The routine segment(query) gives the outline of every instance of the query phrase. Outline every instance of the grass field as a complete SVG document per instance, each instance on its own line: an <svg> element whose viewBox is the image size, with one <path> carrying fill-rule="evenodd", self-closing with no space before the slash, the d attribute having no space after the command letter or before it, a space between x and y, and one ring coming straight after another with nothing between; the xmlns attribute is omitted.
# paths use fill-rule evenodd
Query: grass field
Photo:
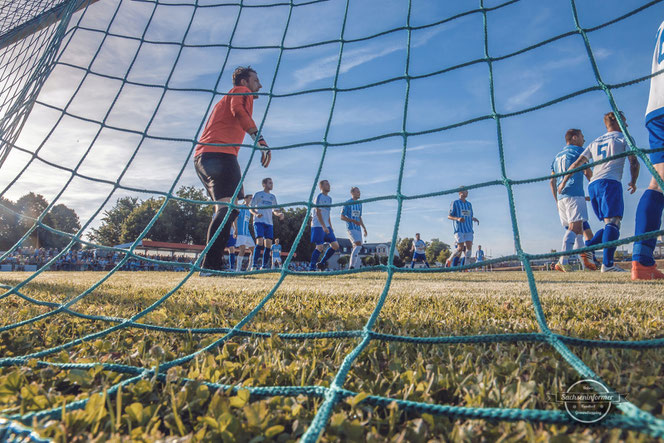
<svg viewBox="0 0 664 443"><path fill-rule="evenodd" d="M246 390L232 392L210 389L204 382L241 386L329 386L347 354L361 342L359 337L296 340L277 337L276 333L362 330L374 309L386 283L386 274L373 273L342 276L287 277L273 297L243 330L275 333L268 337L235 336L221 346L167 372L165 378L149 377L122 389L119 395L94 396L84 409L66 412L62 418L26 422L43 436L63 441L182 437L195 441L292 441L303 435L323 400L316 396L248 397ZM443 405L555 410L563 407L547 400L547 393L561 392L582 377L547 343L425 344L372 340L351 367L344 388L361 394L341 401L335 408L322 441L446 441L450 440L557 441L655 441L654 437L621 429L462 419L362 403L363 393ZM374 330L383 334L435 336L539 332L525 272L395 275ZM629 282L629 275L542 272L535 275L543 309L552 331L580 338L610 340L644 340L664 337L664 294L661 284ZM207 278L194 277L155 310L139 322L179 328L219 328L235 326L263 299L278 280L277 274L256 276ZM0 415L5 417L61 407L105 390L134 375L109 371L99 364L87 370L43 367L32 359L24 365L0 367ZM200 334L152 331L125 327L106 336L42 358L52 362L120 364L148 368L189 354L219 339L224 333ZM613 388L638 407L664 420L664 349L632 350L569 346L572 351ZM70 308L82 314L129 318L153 304L185 276L181 273L119 273ZM59 314L0 333L0 357L18 357L56 346L116 324ZM103 273L46 273L22 288L20 293L38 300L61 303L77 296L101 278ZM26 320L52 310L12 295L0 301L2 327ZM29 274L2 273L0 283L11 287L23 281Z"/></svg>

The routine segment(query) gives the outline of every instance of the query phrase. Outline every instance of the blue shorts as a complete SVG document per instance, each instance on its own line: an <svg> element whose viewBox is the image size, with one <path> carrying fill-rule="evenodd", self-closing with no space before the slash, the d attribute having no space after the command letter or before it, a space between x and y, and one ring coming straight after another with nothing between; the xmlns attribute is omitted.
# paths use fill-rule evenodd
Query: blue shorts
<svg viewBox="0 0 664 443"><path fill-rule="evenodd" d="M600 179L589 184L588 189L593 209L598 218L603 222L605 218L618 217L622 217L624 210L622 184L618 181L610 179Z"/></svg>
<svg viewBox="0 0 664 443"><path fill-rule="evenodd" d="M226 247L230 248L235 246L236 244L236 237L235 237L232 235L230 235L227 243Z"/></svg>
<svg viewBox="0 0 664 443"><path fill-rule="evenodd" d="M415 261L426 261L426 257L424 253L419 253L415 252L412 260Z"/></svg>
<svg viewBox="0 0 664 443"><path fill-rule="evenodd" d="M649 133L649 139L650 149L660 148L664 147L664 117L660 116L651 120L646 123L646 128ZM664 163L664 151L649 154L650 159L653 164Z"/></svg>
<svg viewBox="0 0 664 443"><path fill-rule="evenodd" d="M257 238L273 239L274 235L273 234L273 225L259 222L254 224L254 228L255 236Z"/></svg>
<svg viewBox="0 0 664 443"><path fill-rule="evenodd" d="M332 229L333 228L329 228L329 233L326 235L322 227L311 227L311 242L317 245L323 245L321 244L336 242L337 240Z"/></svg>

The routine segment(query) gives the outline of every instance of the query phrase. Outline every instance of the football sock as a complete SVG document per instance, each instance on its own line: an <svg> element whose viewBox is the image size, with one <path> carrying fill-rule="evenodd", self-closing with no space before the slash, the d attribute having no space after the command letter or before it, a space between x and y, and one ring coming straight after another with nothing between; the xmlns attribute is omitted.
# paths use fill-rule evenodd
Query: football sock
<svg viewBox="0 0 664 443"><path fill-rule="evenodd" d="M352 250L350 263L352 267L357 268L358 263L359 259L359 253L361 249L361 246L354 246Z"/></svg>
<svg viewBox="0 0 664 443"><path fill-rule="evenodd" d="M326 251L320 263L323 264L324 264L333 256L336 251L335 249L330 246Z"/></svg>
<svg viewBox="0 0 664 443"><path fill-rule="evenodd" d="M237 255L239 256L237 258L236 271L239 272L242 270L243 258L245 257Z"/></svg>
<svg viewBox="0 0 664 443"><path fill-rule="evenodd" d="M655 190L647 189L643 194L637 207L635 226L635 236L660 229L662 214L664 207L664 194ZM636 241L633 247L633 251L632 260L637 261L643 265L648 266L652 266L656 264L653 256L653 251L657 240L656 236L648 239Z"/></svg>
<svg viewBox="0 0 664 443"><path fill-rule="evenodd" d="M601 243L603 238L604 228L601 228L603 229L598 230L590 240L585 241L585 246L590 246Z"/></svg>
<svg viewBox="0 0 664 443"><path fill-rule="evenodd" d="M231 213L229 218L216 239L208 251L201 266L208 269L219 270L222 268L222 264L223 252L229 239L231 226L239 211L233 210ZM220 210L216 211L209 225L207 235L207 243L209 243L226 215L228 208L224 206Z"/></svg>
<svg viewBox="0 0 664 443"><path fill-rule="evenodd" d="M259 264L262 259L263 256L264 246L258 244L255 248L254 252L253 263L253 267L257 269L260 269L260 264Z"/></svg>
<svg viewBox="0 0 664 443"><path fill-rule="evenodd" d="M577 249L579 249L584 247L585 245L583 238L583 234L577 234L575 238L574 247L572 248ZM579 258L582 258L581 255L582 254L579 254Z"/></svg>
<svg viewBox="0 0 664 443"><path fill-rule="evenodd" d="M455 267L459 265L460 258L459 256L455 256L452 261L452 266Z"/></svg>
<svg viewBox="0 0 664 443"><path fill-rule="evenodd" d="M618 226L612 223L607 223L605 226L603 235L602 240L603 243L609 242L618 239L620 235ZM614 265L614 256L616 247L604 248L603 263L606 267L610 267Z"/></svg>
<svg viewBox="0 0 664 443"><path fill-rule="evenodd" d="M564 236L563 235L562 251L565 252L572 250L574 247L574 243L576 238L576 234L570 230L566 230ZM567 265L569 262L569 256L561 256L559 260L560 264Z"/></svg>
<svg viewBox="0 0 664 443"><path fill-rule="evenodd" d="M320 256L321 252L317 249L313 249L315 250L313 251L310 263L310 270L314 270L316 269L316 265Z"/></svg>
<svg viewBox="0 0 664 443"><path fill-rule="evenodd" d="M235 267L237 254L235 253L230 253L229 256L230 268L232 271Z"/></svg>
<svg viewBox="0 0 664 443"><path fill-rule="evenodd" d="M263 269L270 269L271 267L270 257L271 255L271 249L269 248L265 248L263 256Z"/></svg>

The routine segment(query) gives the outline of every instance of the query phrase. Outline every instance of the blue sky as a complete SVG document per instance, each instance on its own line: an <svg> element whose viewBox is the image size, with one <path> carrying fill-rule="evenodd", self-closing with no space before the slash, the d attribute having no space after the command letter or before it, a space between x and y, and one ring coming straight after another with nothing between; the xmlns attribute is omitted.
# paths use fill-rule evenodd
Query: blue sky
<svg viewBox="0 0 664 443"><path fill-rule="evenodd" d="M188 89L214 90L228 50L214 45L228 43L240 8L219 0L199 1L196 9L190 0L159 1L101 0L74 16L61 54L16 145L34 152L43 142L40 155L47 160L73 169L92 145L78 172L84 175L116 182L126 164L130 164L120 184L148 190L169 190L185 162L185 171L175 185L199 185L189 153L208 110L231 86L231 72L236 66L250 64L257 70L265 91L275 93L270 103L266 94L254 103L254 120L264 123L263 133L271 147L305 144L299 148L273 151L273 164L266 171L254 160L244 185L247 191L256 192L263 177L272 176L279 203L307 200L322 156L322 146L333 99L331 90L286 97L282 95L334 86L340 42L283 51L278 69L279 48L244 49L259 46L302 46L341 38L345 1L337 0L294 7L287 31L288 6L243 8L216 94ZM338 92L327 139L329 146L320 177L330 179L334 203L347 199L351 185L361 187L363 199L395 194L404 139L400 135L360 144L358 140L402 131L407 81L398 80L370 88ZM453 129L408 137L402 192L407 195L434 192L501 178L496 123L490 119ZM549 175L552 157L563 147L567 128L581 128L588 143L605 132L601 116L610 109L606 93L597 90L528 114L502 119L502 132L507 176L517 180ZM493 63L496 106L499 113L516 112L597 84L581 35L572 35L520 55ZM421 132L491 114L488 64L480 63L410 82L406 131ZM654 36L664 14L664 5L657 4L625 20L588 34L602 79L611 85L650 74ZM575 29L570 0L523 0L488 13L489 54L497 58ZM418 76L484 57L483 16L477 12L443 24L412 31L409 74ZM344 44L337 87L352 88L405 75L408 31L400 30L373 38ZM547 180L513 188L523 249L535 253L559 249L562 230ZM505 187L495 186L470 191L469 198L480 221L475 241L493 256L513 253L514 246ZM343 38L352 41L406 25L408 1L351 0ZM421 233L425 240L436 237L451 244L452 224L446 217L453 194L404 202L399 237ZM69 174L35 160L4 196L14 199L31 190L51 200L67 182ZM643 118L648 97L648 81L612 91L618 105L626 114L637 147L648 147ZM76 209L85 223L114 189L77 176L58 200ZM480 2L413 0L410 24L417 28L478 7ZM647 1L576 1L582 28L594 27L636 8ZM364 217L372 243L391 239L397 203L393 200L365 204ZM635 207L650 178L643 165L636 195L627 195L622 236L632 235ZM14 149L0 172L0 189L4 190L31 158ZM134 194L146 199L153 194L116 189L107 208L119 197ZM240 165L246 166L249 150L241 149ZM343 222L332 220L338 234L344 235ZM244 1L245 5L265 5L264 1ZM591 226L597 230L601 224L592 216ZM485 6L497 6L502 1L485 1ZM99 226L101 213L91 223Z"/></svg>

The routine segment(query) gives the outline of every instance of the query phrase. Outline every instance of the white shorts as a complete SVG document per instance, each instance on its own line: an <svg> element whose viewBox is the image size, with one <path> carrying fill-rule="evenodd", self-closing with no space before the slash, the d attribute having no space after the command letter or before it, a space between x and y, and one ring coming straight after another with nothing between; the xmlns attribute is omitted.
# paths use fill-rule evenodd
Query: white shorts
<svg viewBox="0 0 664 443"><path fill-rule="evenodd" d="M574 197L567 197L559 198L557 204L560 220L563 227L569 227L570 223L578 221L587 221L588 219L587 207L585 197L581 196Z"/></svg>
<svg viewBox="0 0 664 443"><path fill-rule="evenodd" d="M351 243L360 242L362 242L362 234L360 230L347 230L349 239L350 239Z"/></svg>
<svg viewBox="0 0 664 443"><path fill-rule="evenodd" d="M252 237L247 235L238 235L236 241L235 247L245 246L248 247L255 247L255 245L254 241Z"/></svg>
<svg viewBox="0 0 664 443"><path fill-rule="evenodd" d="M455 236L455 240L459 243L472 242L473 240L474 234L473 232L461 233L463 232L458 232L454 234Z"/></svg>

